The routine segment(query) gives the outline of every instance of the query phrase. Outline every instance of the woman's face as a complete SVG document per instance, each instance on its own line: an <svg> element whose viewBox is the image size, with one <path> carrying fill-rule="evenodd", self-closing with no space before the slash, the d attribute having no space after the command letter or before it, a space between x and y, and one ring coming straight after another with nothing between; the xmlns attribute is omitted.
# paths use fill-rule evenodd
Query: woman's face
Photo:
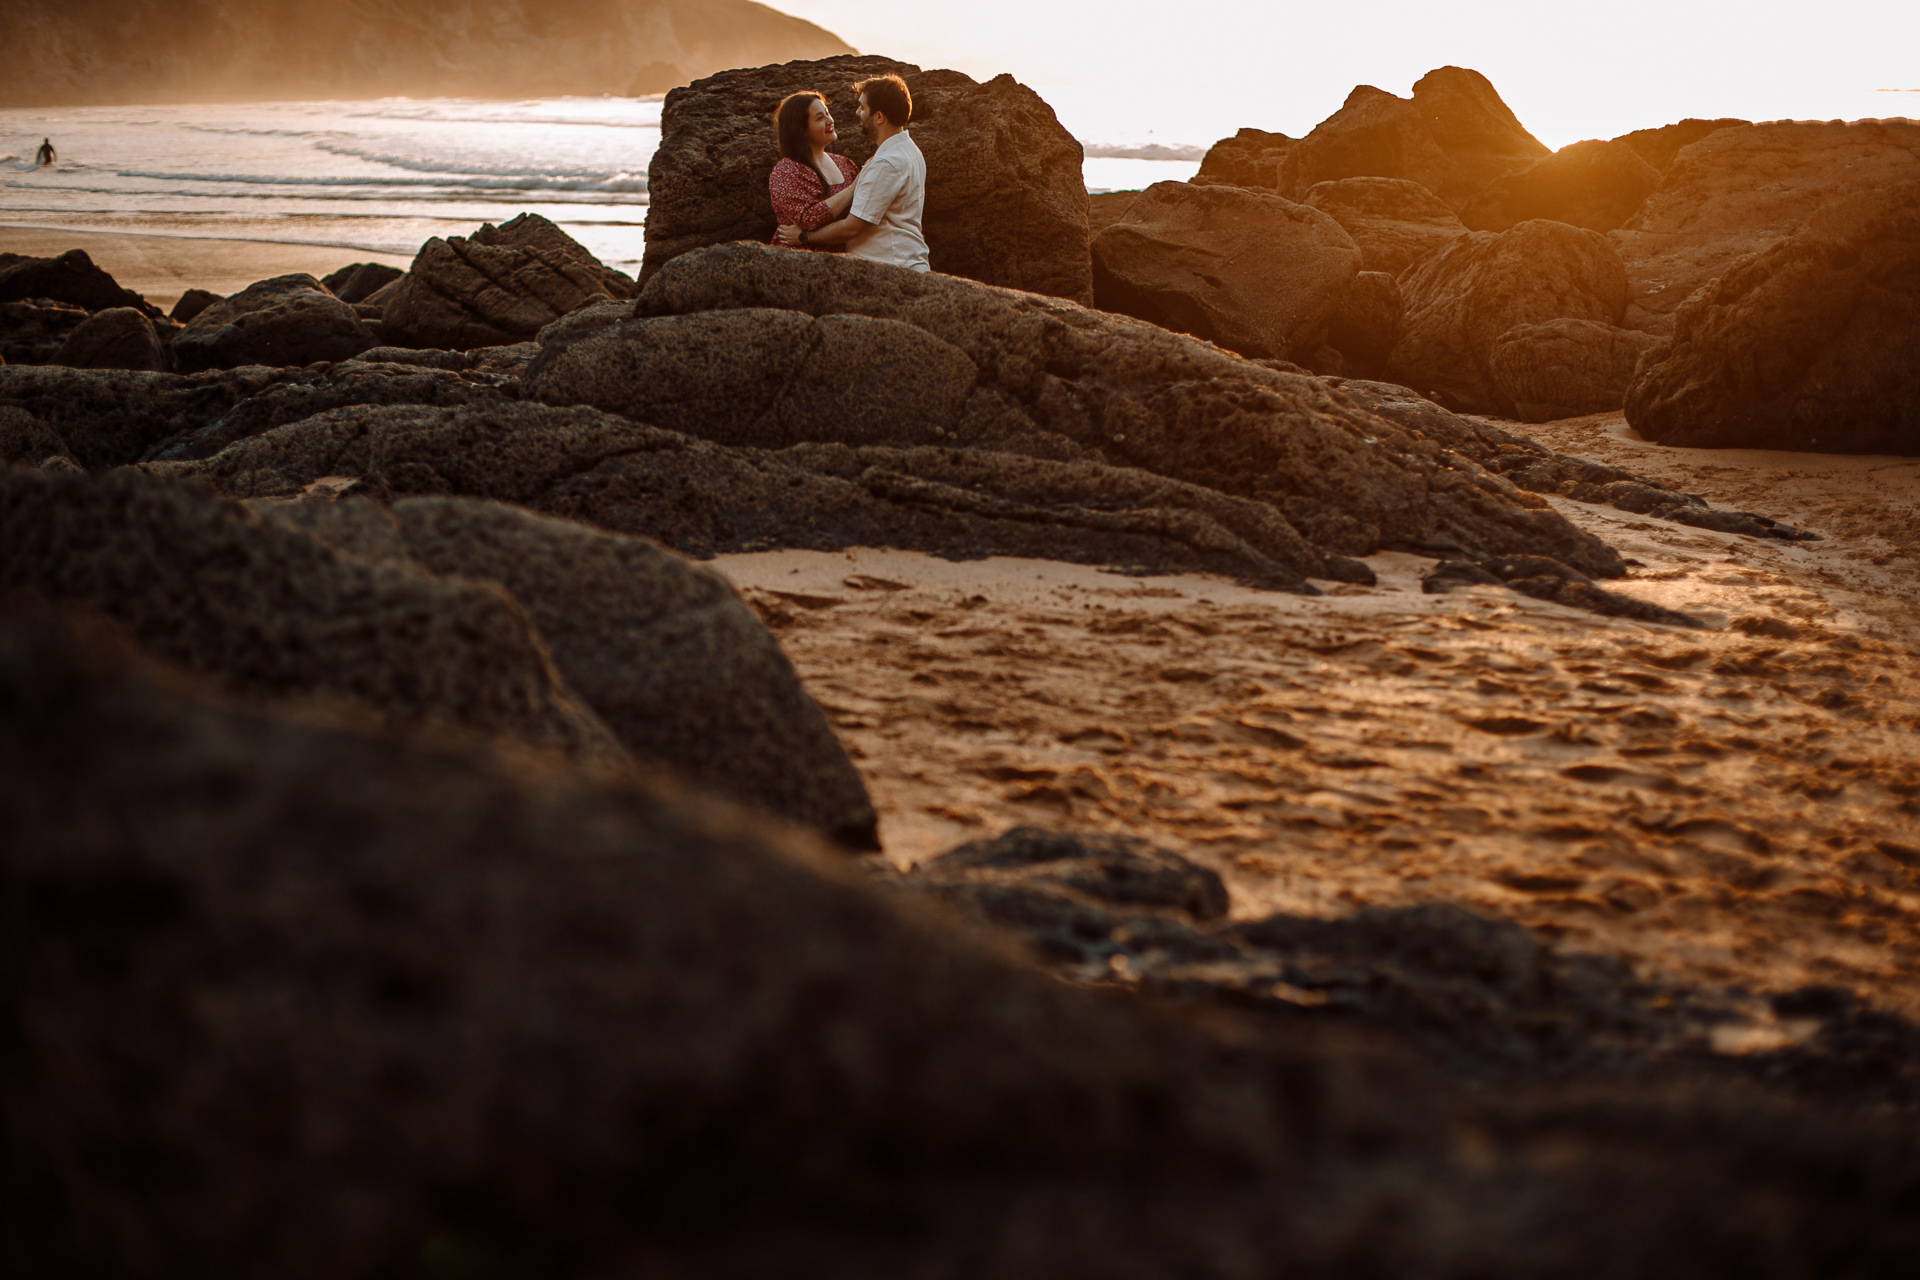
<svg viewBox="0 0 1920 1280"><path fill-rule="evenodd" d="M823 148L836 138L835 124L829 109L823 101L815 100L810 103L807 134L810 143L816 148Z"/></svg>

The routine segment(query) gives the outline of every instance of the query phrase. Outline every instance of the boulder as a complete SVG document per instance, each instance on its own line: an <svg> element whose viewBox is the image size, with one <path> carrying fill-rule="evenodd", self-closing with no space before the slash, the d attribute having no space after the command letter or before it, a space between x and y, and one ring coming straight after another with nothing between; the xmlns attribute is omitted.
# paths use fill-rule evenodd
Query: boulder
<svg viewBox="0 0 1920 1280"><path fill-rule="evenodd" d="M1651 335L1590 320L1562 319L1538 324L1522 324L1502 334L1495 342L1488 362L1496 387L1515 406L1515 416L1523 421L1538 422L1621 409L1640 358L1660 341Z"/></svg>
<svg viewBox="0 0 1920 1280"><path fill-rule="evenodd" d="M44 298L36 298L22 301L0 302L0 359L7 365L44 365L60 349L69 334L87 319L88 312L80 306Z"/></svg>
<svg viewBox="0 0 1920 1280"><path fill-rule="evenodd" d="M69 331L61 346L47 361L51 364L82 369L120 369L165 372L171 370L171 359L147 314L130 307L119 307L96 312Z"/></svg>
<svg viewBox="0 0 1920 1280"><path fill-rule="evenodd" d="M1721 129L1748 125L1753 122L1736 118L1723 118L1711 120L1689 118L1670 125L1633 131L1613 139L1630 147L1655 170L1663 174L1671 167L1681 149Z"/></svg>
<svg viewBox="0 0 1920 1280"><path fill-rule="evenodd" d="M1319 183L1308 189L1300 201L1333 217L1362 251L1362 270L1397 275L1424 256L1468 231L1457 214L1422 184L1404 179L1361 177Z"/></svg>
<svg viewBox="0 0 1920 1280"><path fill-rule="evenodd" d="M1361 254L1339 224L1322 212L1274 196L1235 187L1162 182L1149 187L1092 245L1096 305L1202 338L1252 358L1293 359L1323 345L1332 312L1360 269Z"/></svg>
<svg viewBox="0 0 1920 1280"><path fill-rule="evenodd" d="M1329 323L1327 343L1342 354L1354 376L1371 377L1383 367L1395 342L1404 305L1400 289L1392 276L1384 272L1361 271L1342 295Z"/></svg>
<svg viewBox="0 0 1920 1280"><path fill-rule="evenodd" d="M208 307L222 300L221 296L204 289L192 288L185 291L177 301L168 318L183 326L188 324Z"/></svg>
<svg viewBox="0 0 1920 1280"><path fill-rule="evenodd" d="M1222 139L1209 148L1193 181L1195 185L1231 185L1269 193L1276 191L1284 159L1295 142L1288 135L1241 127L1232 138Z"/></svg>
<svg viewBox="0 0 1920 1280"><path fill-rule="evenodd" d="M294 367L343 360L378 344L378 339L348 304L336 298L309 274L297 273L259 282L201 311L173 340L174 360L183 372L229 369L247 365Z"/></svg>
<svg viewBox="0 0 1920 1280"><path fill-rule="evenodd" d="M382 288L399 280L406 273L390 265L374 263L356 263L341 268L322 278L320 283L343 301L352 304L363 302Z"/></svg>
<svg viewBox="0 0 1920 1280"><path fill-rule="evenodd" d="M1784 122L1717 129L1682 149L1655 192L1613 238L1628 273L1631 293L1625 325L1665 335L1671 331L1673 313L1685 299L1747 255L1765 250L1789 234L1827 201L1920 178L1920 121L1890 120L1849 122Z"/></svg>
<svg viewBox="0 0 1920 1280"><path fill-rule="evenodd" d="M1920 180L1838 201L1814 214L1800 230L1761 254L1741 262L1690 298L1675 312L1672 339L1647 357L1626 401L1628 422L1649 439L1672 445L1920 455L1920 243Z"/></svg>
<svg viewBox="0 0 1920 1280"><path fill-rule="evenodd" d="M720 73L670 92L661 113L661 140L651 162L643 282L679 253L731 240L768 241L775 228L766 179L778 158L768 119L780 99L791 91L813 88L827 96L840 131L834 150L864 164L873 150L856 128L854 82L882 73L902 74L914 101L911 135L927 160L928 186L923 226L934 271L1090 303L1087 204L1080 146L1033 91L1004 75L982 84L956 71L929 71L881 57L842 57Z"/></svg>
<svg viewBox="0 0 1920 1280"><path fill-rule="evenodd" d="M1660 183L1660 173L1627 144L1611 141L1587 141L1572 144L1525 170L1493 181L1468 203L1460 217L1473 230L1502 231L1526 220L1546 219L1601 232L1613 231L1627 221Z"/></svg>
<svg viewBox="0 0 1920 1280"><path fill-rule="evenodd" d="M1138 190L1097 193L1089 196L1089 235L1096 236L1108 226L1120 219L1140 194Z"/></svg>
<svg viewBox="0 0 1920 1280"><path fill-rule="evenodd" d="M459 350L508 345L529 339L547 324L594 299L632 297L636 289L630 277L606 267L556 225L537 214L522 214L499 226L485 224L470 237L432 238L423 245L407 273L368 297L384 299L380 334L387 345Z"/></svg>
<svg viewBox="0 0 1920 1280"><path fill-rule="evenodd" d="M1316 183L1354 177L1405 178L1422 184L1457 212L1493 180L1527 169L1550 151L1522 127L1490 83L1480 72L1445 66L1421 77L1407 100L1367 85L1355 88L1340 109L1287 151L1277 189L1281 195L1300 200Z"/></svg>
<svg viewBox="0 0 1920 1280"><path fill-rule="evenodd" d="M0 405L0 463L37 467L54 457L77 467L77 462L59 433L38 420L34 415L16 406Z"/></svg>
<svg viewBox="0 0 1920 1280"><path fill-rule="evenodd" d="M344 698L387 722L401 725L446 724L611 763L625 756L611 734L558 677L539 633L520 605L497 584L455 577L431 578L407 567L343 557L312 537L274 525L201 488L118 469L91 476L12 470L0 474L0 591L26 591L61 605L79 606L108 618L144 648L245 697Z"/></svg>
<svg viewBox="0 0 1920 1280"><path fill-rule="evenodd" d="M1387 378L1426 392L1444 393L1468 411L1511 415L1515 408L1493 377L1490 361L1495 341L1514 327L1570 318L1618 325L1626 302L1626 277L1619 259L1605 235L1559 223L1535 220L1501 233L1472 232L1424 259L1398 279L1406 303L1397 340L1387 363Z"/></svg>
<svg viewBox="0 0 1920 1280"><path fill-rule="evenodd" d="M162 313L137 294L120 287L108 273L96 266L84 250L74 248L55 258L38 258L10 253L0 253L0 303L34 299L49 299L92 311L129 306L157 319Z"/></svg>

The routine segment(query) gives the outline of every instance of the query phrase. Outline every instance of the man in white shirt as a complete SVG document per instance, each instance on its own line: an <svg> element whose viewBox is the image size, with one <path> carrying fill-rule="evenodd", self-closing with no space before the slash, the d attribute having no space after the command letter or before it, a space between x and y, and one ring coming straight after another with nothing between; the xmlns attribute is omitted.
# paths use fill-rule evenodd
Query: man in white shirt
<svg viewBox="0 0 1920 1280"><path fill-rule="evenodd" d="M850 256L888 263L921 272L931 270L922 228L926 183L924 157L906 130L912 114L911 98L903 79L892 74L863 81L854 86L859 95L858 117L864 134L877 145L873 154L856 179L848 215L813 232L790 224L779 227L780 237L789 244L815 246L845 245Z"/></svg>

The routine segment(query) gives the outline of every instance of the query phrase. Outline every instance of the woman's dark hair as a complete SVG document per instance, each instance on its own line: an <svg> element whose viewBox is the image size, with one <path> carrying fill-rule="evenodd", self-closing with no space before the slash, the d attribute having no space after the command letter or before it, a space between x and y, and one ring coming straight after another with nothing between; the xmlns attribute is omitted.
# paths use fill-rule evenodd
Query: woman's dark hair
<svg viewBox="0 0 1920 1280"><path fill-rule="evenodd" d="M859 81L852 87L857 94L865 94L869 111L882 112L893 127L900 128L910 123L912 112L911 96L905 82L895 73Z"/></svg>
<svg viewBox="0 0 1920 1280"><path fill-rule="evenodd" d="M813 150L807 136L811 103L817 101L826 103L821 94L813 91L798 91L787 96L779 104L774 113L774 123L779 151L782 156L808 167L813 168Z"/></svg>

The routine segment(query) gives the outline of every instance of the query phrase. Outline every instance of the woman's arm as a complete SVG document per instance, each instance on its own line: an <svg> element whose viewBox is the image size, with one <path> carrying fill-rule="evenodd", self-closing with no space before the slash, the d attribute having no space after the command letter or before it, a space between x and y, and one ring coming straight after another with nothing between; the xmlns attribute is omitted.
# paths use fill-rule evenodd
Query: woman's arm
<svg viewBox="0 0 1920 1280"><path fill-rule="evenodd" d="M804 226L810 230L827 224L839 216L821 196L823 188L819 177L808 168L790 160L783 159L776 166L769 177L769 194L777 224ZM839 212L844 212L844 202Z"/></svg>

